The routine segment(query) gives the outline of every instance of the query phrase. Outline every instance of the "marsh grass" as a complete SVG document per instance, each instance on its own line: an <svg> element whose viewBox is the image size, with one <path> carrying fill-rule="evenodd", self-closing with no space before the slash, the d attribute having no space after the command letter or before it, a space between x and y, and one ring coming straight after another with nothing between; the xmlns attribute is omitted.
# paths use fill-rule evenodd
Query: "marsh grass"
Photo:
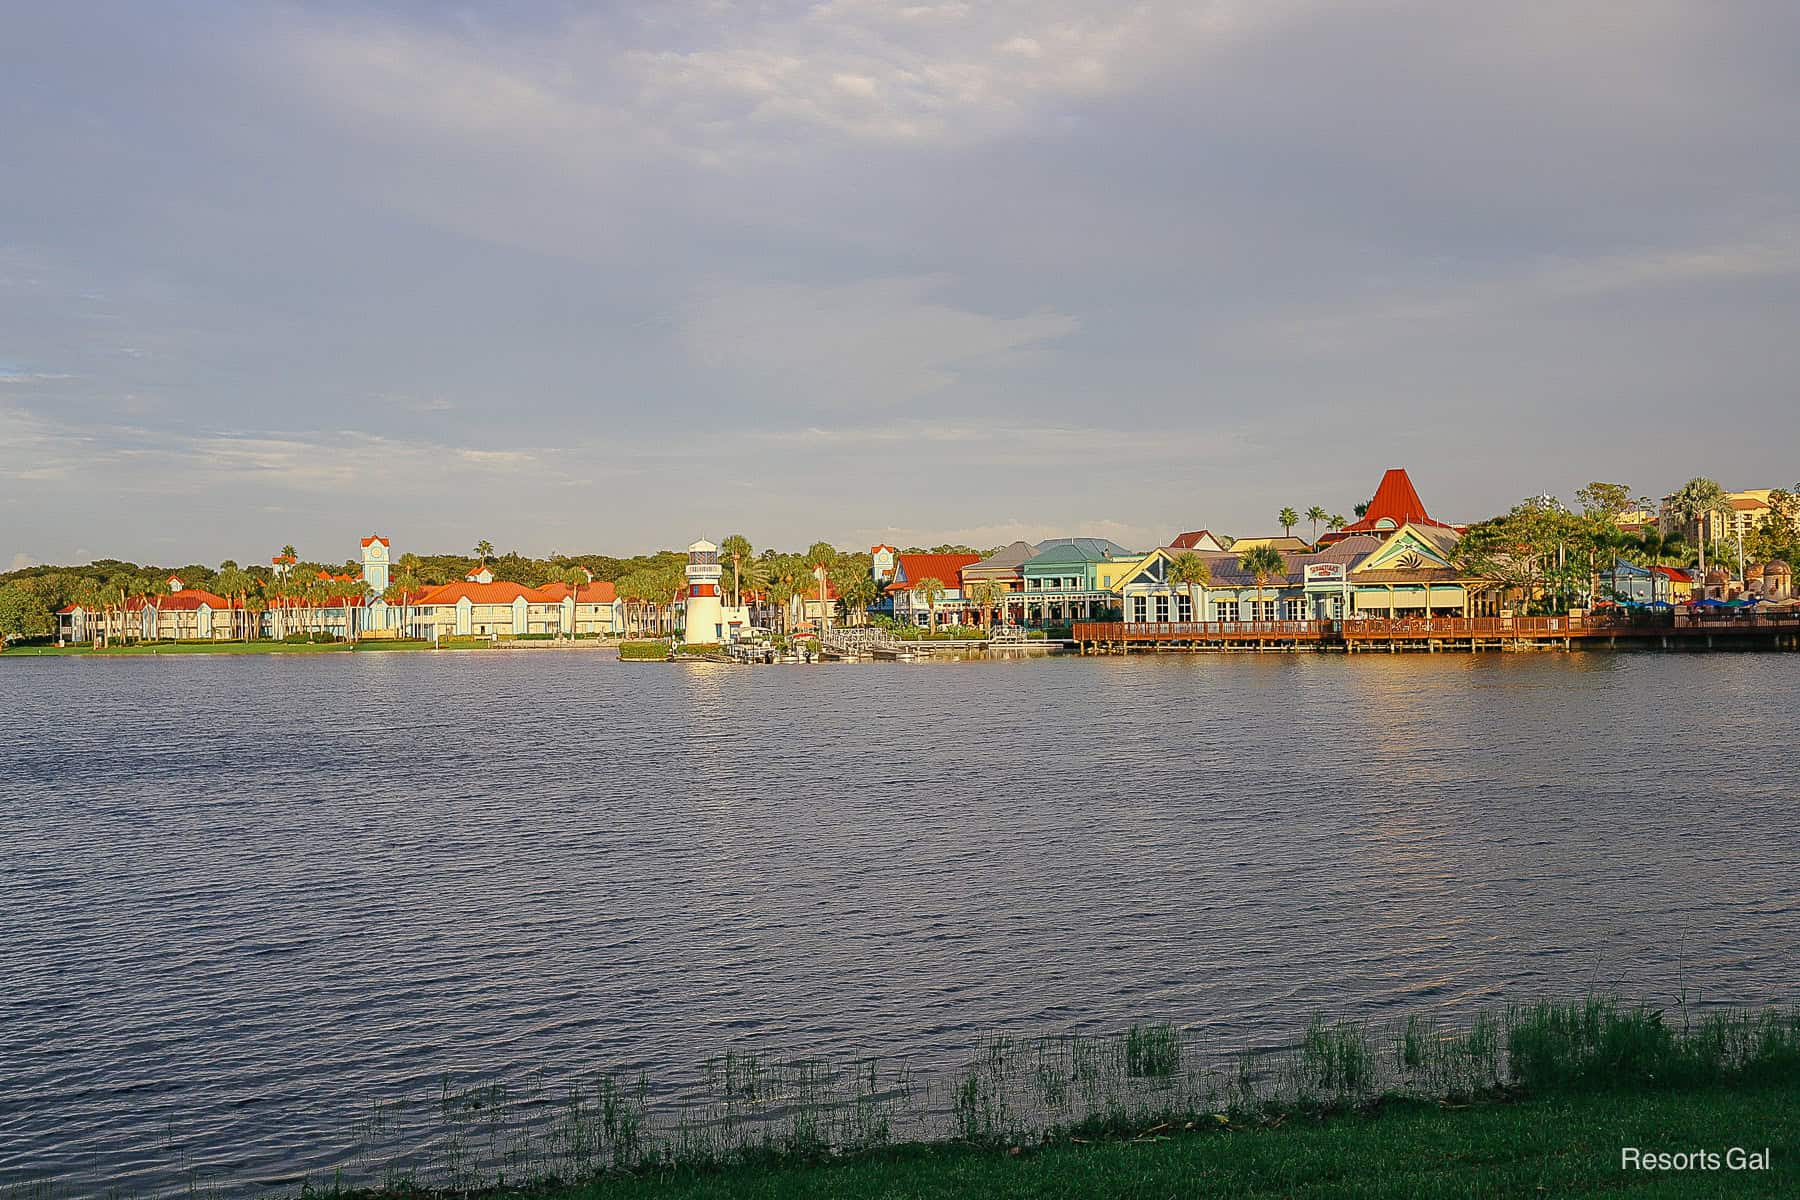
<svg viewBox="0 0 1800 1200"><path fill-rule="evenodd" d="M1581 1000L1516 1005L1455 1020L1419 1013L1385 1025L1313 1018L1294 1044L1260 1047L1209 1045L1198 1031L1165 1024L1136 1024L1120 1035L993 1036L960 1069L933 1076L902 1059L782 1057L734 1047L704 1063L696 1084L658 1091L647 1076L598 1075L554 1087L540 1074L516 1086L498 1080L442 1081L431 1098L373 1104L355 1124L356 1150L333 1177L306 1185L313 1194L360 1189L470 1193L534 1184L577 1183L611 1175L809 1161L866 1154L907 1142L946 1141L1016 1147L1070 1138L1137 1138L1164 1130L1279 1125L1291 1114L1357 1111L1392 1101L1454 1102L1610 1091L1634 1093L1788 1083L1800 1075L1800 1009L1716 1011L1700 1017L1594 996ZM52 1184L0 1186L0 1200L54 1200ZM210 1185L196 1177L190 1194L205 1195Z"/></svg>

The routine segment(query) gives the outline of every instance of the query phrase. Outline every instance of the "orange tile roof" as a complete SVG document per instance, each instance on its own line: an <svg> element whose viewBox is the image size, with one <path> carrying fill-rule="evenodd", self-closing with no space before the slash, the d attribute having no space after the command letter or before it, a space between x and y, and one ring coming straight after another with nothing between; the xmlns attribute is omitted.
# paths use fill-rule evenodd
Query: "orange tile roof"
<svg viewBox="0 0 1800 1200"><path fill-rule="evenodd" d="M560 598L540 589L529 588L514 582L496 580L487 584L464 581L448 583L428 590L411 603L417 606L426 607L442 605L453 605L466 598L473 604L511 604L521 596L529 602L556 603Z"/></svg>
<svg viewBox="0 0 1800 1200"><path fill-rule="evenodd" d="M362 539L360 545L365 548L373 544L378 543L384 546L391 546L389 540L379 535L372 535Z"/></svg>
<svg viewBox="0 0 1800 1200"><path fill-rule="evenodd" d="M927 577L935 577L949 589L960 589L962 569L981 561L982 556L975 554L915 554L903 553L896 556L895 580L888 590L908 590Z"/></svg>

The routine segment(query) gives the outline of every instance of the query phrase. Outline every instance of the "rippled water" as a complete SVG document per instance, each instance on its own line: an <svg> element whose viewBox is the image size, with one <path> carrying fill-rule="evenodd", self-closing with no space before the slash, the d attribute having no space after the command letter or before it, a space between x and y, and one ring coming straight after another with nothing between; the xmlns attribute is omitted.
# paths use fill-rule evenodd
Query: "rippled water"
<svg viewBox="0 0 1800 1200"><path fill-rule="evenodd" d="M989 1032L1099 1031L1154 1017L1250 1043L1291 1037L1312 1011L1357 1017L1601 988L1666 999L1683 987L1712 1001L1793 1000L1800 975L1800 655L1225 656L762 668L620 663L595 652L0 661L0 1182L55 1178L73 1192L180 1187L191 1173L255 1186L344 1164L356 1113L440 1078L621 1067L673 1080L728 1044L953 1063Z"/></svg>

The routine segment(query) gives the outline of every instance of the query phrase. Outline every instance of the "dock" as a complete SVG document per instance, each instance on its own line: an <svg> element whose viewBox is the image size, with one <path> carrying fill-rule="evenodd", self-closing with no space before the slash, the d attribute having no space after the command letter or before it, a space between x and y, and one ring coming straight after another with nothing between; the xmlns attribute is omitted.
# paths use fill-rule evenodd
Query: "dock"
<svg viewBox="0 0 1800 1200"><path fill-rule="evenodd" d="M1182 622L1075 622L1072 632L1077 649L1084 654L1111 654L1141 651L1219 651L1464 652L1626 647L1667 649L1800 649L1800 610L1765 614L1702 615L1681 613L1620 616L1607 614L1539 617L1407 618Z"/></svg>

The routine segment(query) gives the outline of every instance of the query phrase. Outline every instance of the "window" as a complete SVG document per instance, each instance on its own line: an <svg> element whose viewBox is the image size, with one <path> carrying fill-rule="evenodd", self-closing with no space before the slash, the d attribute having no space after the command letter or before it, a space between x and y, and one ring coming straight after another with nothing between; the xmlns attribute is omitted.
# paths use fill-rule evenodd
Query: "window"
<svg viewBox="0 0 1800 1200"><path fill-rule="evenodd" d="M1216 603L1216 619L1223 621L1237 621L1239 617L1239 603L1235 601L1229 601L1221 600Z"/></svg>
<svg viewBox="0 0 1800 1200"><path fill-rule="evenodd" d="M1133 614L1133 620L1140 623L1147 621L1148 602L1146 597L1140 595L1132 598Z"/></svg>
<svg viewBox="0 0 1800 1200"><path fill-rule="evenodd" d="M1266 621L1275 619L1275 610L1276 602L1270 598L1260 601L1251 601L1254 614L1253 619Z"/></svg>
<svg viewBox="0 0 1800 1200"><path fill-rule="evenodd" d="M1157 595L1156 600L1156 622L1165 623L1169 621L1169 598L1165 595Z"/></svg>
<svg viewBox="0 0 1800 1200"><path fill-rule="evenodd" d="M1180 622L1189 622L1193 619L1192 614L1191 598L1186 594L1177 596L1176 611L1176 620Z"/></svg>
<svg viewBox="0 0 1800 1200"><path fill-rule="evenodd" d="M1284 620L1300 620L1305 618L1305 601L1301 599L1288 599L1283 602L1284 614Z"/></svg>

